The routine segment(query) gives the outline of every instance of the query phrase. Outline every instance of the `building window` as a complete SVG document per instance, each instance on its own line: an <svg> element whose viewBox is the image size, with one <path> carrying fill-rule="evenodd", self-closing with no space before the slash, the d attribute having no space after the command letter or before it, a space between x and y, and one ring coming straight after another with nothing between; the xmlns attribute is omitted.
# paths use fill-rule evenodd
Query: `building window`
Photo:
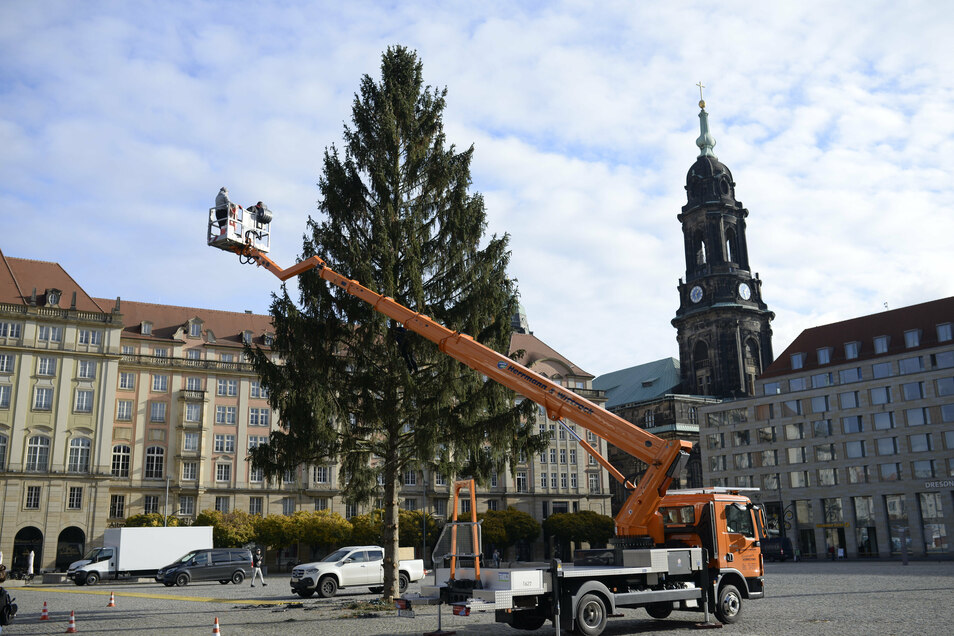
<svg viewBox="0 0 954 636"><path fill-rule="evenodd" d="M345 510L345 517L348 519L357 515L358 513L358 508L357 504L348 502L350 503L346 503Z"/></svg>
<svg viewBox="0 0 954 636"><path fill-rule="evenodd" d="M202 323L196 321L192 321L189 326L189 336L193 338L197 338L201 337L201 333Z"/></svg>
<svg viewBox="0 0 954 636"><path fill-rule="evenodd" d="M29 509L40 509L41 490L41 486L27 486L24 508Z"/></svg>
<svg viewBox="0 0 954 636"><path fill-rule="evenodd" d="M806 471L793 471L789 473L789 475L791 488L805 488L811 486L809 473Z"/></svg>
<svg viewBox="0 0 954 636"><path fill-rule="evenodd" d="M135 387L135 376L133 373L129 373L121 372L119 380L119 389L126 390L133 390Z"/></svg>
<svg viewBox="0 0 954 636"><path fill-rule="evenodd" d="M892 362L884 362L882 363L877 363L872 365L872 375L874 379L880 379L890 377L893 375Z"/></svg>
<svg viewBox="0 0 954 636"><path fill-rule="evenodd" d="M144 514L158 514L159 508L159 497L155 495L144 495Z"/></svg>
<svg viewBox="0 0 954 636"><path fill-rule="evenodd" d="M38 330L38 340L45 342L62 342L62 327L40 326Z"/></svg>
<svg viewBox="0 0 954 636"><path fill-rule="evenodd" d="M878 455L894 455L898 453L898 445L896 437L886 437L875 439Z"/></svg>
<svg viewBox="0 0 954 636"><path fill-rule="evenodd" d="M191 516L195 514L195 497L192 495L180 495L178 500L179 504L179 515L186 516Z"/></svg>
<svg viewBox="0 0 954 636"><path fill-rule="evenodd" d="M50 438L42 435L37 435L30 438L28 442L27 453L26 470L33 472L43 472L47 470L49 465Z"/></svg>
<svg viewBox="0 0 954 636"><path fill-rule="evenodd" d="M250 467L249 472L249 483L262 483L264 480L264 472L262 468Z"/></svg>
<svg viewBox="0 0 954 636"><path fill-rule="evenodd" d="M8 385L0 385L0 409L10 409L10 400L12 391L12 387Z"/></svg>
<svg viewBox="0 0 954 636"><path fill-rule="evenodd" d="M238 383L237 380L231 380L219 379L217 382L217 396L236 396Z"/></svg>
<svg viewBox="0 0 954 636"><path fill-rule="evenodd" d="M924 397L923 382L914 382L902 384L902 397L904 401L919 400Z"/></svg>
<svg viewBox="0 0 954 636"><path fill-rule="evenodd" d="M77 510L82 508L82 499L83 487L69 487L67 503L67 509Z"/></svg>
<svg viewBox="0 0 954 636"><path fill-rule="evenodd" d="M199 433L193 432L185 432L183 440L183 451L198 451L199 445Z"/></svg>
<svg viewBox="0 0 954 636"><path fill-rule="evenodd" d="M258 398L265 399L269 398L267 389L261 385L259 381L252 381L251 383L250 396L253 398Z"/></svg>
<svg viewBox="0 0 954 636"><path fill-rule="evenodd" d="M844 384L862 381L861 367L853 367L851 368L843 369L839 371L839 383Z"/></svg>
<svg viewBox="0 0 954 636"><path fill-rule="evenodd" d="M0 338L21 338L21 323L0 322Z"/></svg>
<svg viewBox="0 0 954 636"><path fill-rule="evenodd" d="M943 323L936 326L937 338L939 342L946 342L952 340L952 323ZM2 336L2 329L0 329L0 336Z"/></svg>
<svg viewBox="0 0 954 636"><path fill-rule="evenodd" d="M926 553L936 553L943 554L948 551L948 544L945 525L941 493L918 493L922 525L922 534Z"/></svg>
<svg viewBox="0 0 954 636"><path fill-rule="evenodd" d="M824 373L812 375L811 379L812 381L812 388L821 388L826 387L832 385L833 378L831 372L827 373Z"/></svg>
<svg viewBox="0 0 954 636"><path fill-rule="evenodd" d="M115 445L112 450L112 455L111 474L115 477L128 477L130 465L130 447L127 445Z"/></svg>
<svg viewBox="0 0 954 636"><path fill-rule="evenodd" d="M853 459L862 458L866 456L866 445L864 440L860 440L854 441L845 442L845 454L846 458Z"/></svg>
<svg viewBox="0 0 954 636"><path fill-rule="evenodd" d="M938 396L946 396L954 394L954 378L947 377L949 378L940 378L936 380L936 392Z"/></svg>
<svg viewBox="0 0 954 636"><path fill-rule="evenodd" d="M796 353L791 355L791 370L798 370L804 368L805 354L803 353Z"/></svg>
<svg viewBox="0 0 954 636"><path fill-rule="evenodd" d="M601 491L600 476L596 473L589 473L588 476L588 492L591 494L599 494Z"/></svg>
<svg viewBox="0 0 954 636"><path fill-rule="evenodd" d="M527 473L526 471L517 471L516 476L516 492L529 492Z"/></svg>
<svg viewBox="0 0 954 636"><path fill-rule="evenodd" d="M269 426L270 414L270 410L266 408L250 408L249 413L249 426Z"/></svg>
<svg viewBox="0 0 954 636"><path fill-rule="evenodd" d="M834 444L825 444L821 445L816 445L815 448L816 461L822 462L827 461L835 461L838 459L836 450Z"/></svg>
<svg viewBox="0 0 954 636"><path fill-rule="evenodd" d="M82 379L95 379L96 371L96 365L95 361L80 360L78 363L78 377Z"/></svg>
<svg viewBox="0 0 954 636"><path fill-rule="evenodd" d="M168 387L168 376L164 374L154 374L152 377L152 392L166 392Z"/></svg>
<svg viewBox="0 0 954 636"><path fill-rule="evenodd" d="M905 348L912 348L916 347L920 345L920 329L914 329L912 330L908 330L904 332Z"/></svg>
<svg viewBox="0 0 954 636"><path fill-rule="evenodd" d="M216 511L223 513L228 513L230 510L230 497L226 496L215 496L215 503L214 507Z"/></svg>
<svg viewBox="0 0 954 636"><path fill-rule="evenodd" d="M116 494L110 496L110 507L109 518L125 518L125 495L114 495Z"/></svg>
<svg viewBox="0 0 954 636"><path fill-rule="evenodd" d="M645 412L644 417L644 427L649 428L654 426L654 419L655 413L651 410Z"/></svg>
<svg viewBox="0 0 954 636"><path fill-rule="evenodd" d="M69 447L68 466L67 471L73 473L89 473L90 463L91 440L87 438L75 438L70 441Z"/></svg>
<svg viewBox="0 0 954 636"><path fill-rule="evenodd" d="M141 333L144 335L152 335L152 323L148 321L141 321Z"/></svg>
<svg viewBox="0 0 954 636"><path fill-rule="evenodd" d="M907 409L905 412L906 420L908 426L919 426L927 424L930 424L930 410L922 407L920 408Z"/></svg>
<svg viewBox="0 0 954 636"><path fill-rule="evenodd" d="M193 481L197 479L197 462L183 462L182 467L182 479L184 480Z"/></svg>
<svg viewBox="0 0 954 636"><path fill-rule="evenodd" d="M813 423L813 435L817 438L829 437L833 435L831 420L819 420L814 422Z"/></svg>
<svg viewBox="0 0 954 636"><path fill-rule="evenodd" d="M851 342L845 343L844 347L845 353L845 357L849 360L858 358L860 351L860 342L855 341Z"/></svg>
<svg viewBox="0 0 954 636"><path fill-rule="evenodd" d="M232 467L231 463L216 463L216 482L227 482L231 480L231 471Z"/></svg>
<svg viewBox="0 0 954 636"><path fill-rule="evenodd" d="M76 413L91 413L93 406L93 390L77 390L75 394L74 411Z"/></svg>
<svg viewBox="0 0 954 636"><path fill-rule="evenodd" d="M851 484L869 483L869 471L868 466L850 466L846 469L848 476L848 482Z"/></svg>
<svg viewBox="0 0 954 636"><path fill-rule="evenodd" d="M0 373L12 373L14 369L14 356L11 354L0 354Z"/></svg>
<svg viewBox="0 0 954 636"><path fill-rule="evenodd" d="M829 346L824 348L819 348L816 352L819 365L823 365L831 363L831 356L832 350Z"/></svg>
<svg viewBox="0 0 954 636"><path fill-rule="evenodd" d="M143 477L146 479L162 479L164 471L164 448L156 446L147 448L146 453Z"/></svg>
<svg viewBox="0 0 954 636"><path fill-rule="evenodd" d="M124 355L135 355L136 351L134 346L130 345L121 345L121 353Z"/></svg>
<svg viewBox="0 0 954 636"><path fill-rule="evenodd" d="M201 422L201 417L202 409L200 404L193 404L186 404L185 421L191 423L197 423Z"/></svg>
<svg viewBox="0 0 954 636"><path fill-rule="evenodd" d="M150 402L150 421L156 423L161 423L166 421L166 410L167 406L165 402Z"/></svg>
<svg viewBox="0 0 954 636"><path fill-rule="evenodd" d="M850 409L859 407L858 396L858 391L853 392L847 392L839 394L839 405L841 409Z"/></svg>
<svg viewBox="0 0 954 636"><path fill-rule="evenodd" d="M909 442L910 452L927 452L933 450L931 436L928 432L924 434L912 435L908 438Z"/></svg>
<svg viewBox="0 0 954 636"><path fill-rule="evenodd" d="M869 390L870 394L870 401L872 405L880 405L892 403L891 394L891 387L877 387Z"/></svg>
<svg viewBox="0 0 954 636"><path fill-rule="evenodd" d="M784 428L786 440L795 440L804 439L805 436L803 423L795 423L791 424L787 424Z"/></svg>
<svg viewBox="0 0 954 636"><path fill-rule="evenodd" d="M249 514L254 515L262 516L264 508L263 503L263 497L250 497L249 504Z"/></svg>
<svg viewBox="0 0 954 636"><path fill-rule="evenodd" d="M884 354L888 352L888 349L890 340L889 336L876 336L873 341L875 354Z"/></svg>
<svg viewBox="0 0 954 636"><path fill-rule="evenodd" d="M780 382L768 382L763 385L763 394L767 396L768 395L776 395L781 393Z"/></svg>
<svg viewBox="0 0 954 636"><path fill-rule="evenodd" d="M918 373L924 371L924 362L922 356L913 356L915 357L906 358L899 360L899 373L903 375L905 374Z"/></svg>
<svg viewBox="0 0 954 636"><path fill-rule="evenodd" d="M202 380L200 377L190 376L186 378L186 391L202 391Z"/></svg>
<svg viewBox="0 0 954 636"><path fill-rule="evenodd" d="M879 472L882 481L897 481L901 480L902 476L900 463L884 463L879 465Z"/></svg>
<svg viewBox="0 0 954 636"><path fill-rule="evenodd" d="M920 460L912 462L912 477L916 479L930 479L936 477L936 466L934 460Z"/></svg>
<svg viewBox="0 0 954 636"><path fill-rule="evenodd" d="M194 361L201 359L201 350L194 348L186 350L186 359Z"/></svg>
<svg viewBox="0 0 954 636"><path fill-rule="evenodd" d="M131 421L132 401L128 400L119 400L117 403L117 420L122 421Z"/></svg>
<svg viewBox="0 0 954 636"><path fill-rule="evenodd" d="M236 425L237 407L216 406L216 424Z"/></svg>
<svg viewBox="0 0 954 636"><path fill-rule="evenodd" d="M793 378L789 380L789 391L792 392L802 391L807 389L807 378L803 377Z"/></svg>
<svg viewBox="0 0 954 636"><path fill-rule="evenodd" d="M863 424L861 416L849 416L841 418L843 432L846 434L863 432Z"/></svg>
<svg viewBox="0 0 954 636"><path fill-rule="evenodd" d="M828 396L827 395L823 396L816 396L811 398L812 412L817 414L827 412L829 409Z"/></svg>
<svg viewBox="0 0 954 636"><path fill-rule="evenodd" d="M326 466L315 466L313 470L313 479L314 483L330 483L330 467Z"/></svg>
<svg viewBox="0 0 954 636"><path fill-rule="evenodd" d="M39 357L37 363L37 375L42 376L55 376L56 372L56 358L50 357Z"/></svg>
<svg viewBox="0 0 954 636"><path fill-rule="evenodd" d="M214 452L219 453L235 453L235 435L216 434L214 437Z"/></svg>
<svg viewBox="0 0 954 636"><path fill-rule="evenodd" d="M6 461L7 453L8 439L6 435L0 435L0 472L6 470Z"/></svg>
<svg viewBox="0 0 954 636"><path fill-rule="evenodd" d="M793 464L805 463L807 460L807 455L805 447L791 447L786 449L787 453L788 463Z"/></svg>

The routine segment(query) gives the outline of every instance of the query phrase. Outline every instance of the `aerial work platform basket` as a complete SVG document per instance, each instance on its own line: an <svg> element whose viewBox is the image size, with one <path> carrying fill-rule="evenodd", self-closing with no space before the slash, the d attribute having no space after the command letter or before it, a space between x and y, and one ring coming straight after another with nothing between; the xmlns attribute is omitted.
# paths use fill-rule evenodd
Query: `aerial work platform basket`
<svg viewBox="0 0 954 636"><path fill-rule="evenodd" d="M207 241L208 245L228 251L234 251L234 247L250 246L267 253L270 248L270 230L271 212L268 208L255 206L245 209L238 205L232 204L231 208L227 211L215 207L209 209Z"/></svg>

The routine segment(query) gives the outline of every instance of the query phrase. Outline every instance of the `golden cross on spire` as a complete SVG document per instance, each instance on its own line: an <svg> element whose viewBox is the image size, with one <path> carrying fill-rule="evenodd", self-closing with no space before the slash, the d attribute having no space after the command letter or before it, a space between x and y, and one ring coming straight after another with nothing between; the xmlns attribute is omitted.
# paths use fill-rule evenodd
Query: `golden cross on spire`
<svg viewBox="0 0 954 636"><path fill-rule="evenodd" d="M705 105L705 103L703 97L703 89L705 88L704 84L700 81L695 85L699 87L700 93L700 97L699 106L704 109Z"/></svg>

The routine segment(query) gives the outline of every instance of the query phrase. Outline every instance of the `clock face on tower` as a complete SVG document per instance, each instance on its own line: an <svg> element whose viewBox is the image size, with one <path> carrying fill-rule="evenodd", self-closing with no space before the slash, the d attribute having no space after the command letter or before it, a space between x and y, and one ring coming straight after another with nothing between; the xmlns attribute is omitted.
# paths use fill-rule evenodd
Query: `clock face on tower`
<svg viewBox="0 0 954 636"><path fill-rule="evenodd" d="M745 283L741 283L738 288L738 292L740 297L744 300L749 300L751 296L751 291L749 286Z"/></svg>
<svg viewBox="0 0 954 636"><path fill-rule="evenodd" d="M703 291L701 287L697 285L692 288L690 292L690 300L694 303L700 302L703 296Z"/></svg>

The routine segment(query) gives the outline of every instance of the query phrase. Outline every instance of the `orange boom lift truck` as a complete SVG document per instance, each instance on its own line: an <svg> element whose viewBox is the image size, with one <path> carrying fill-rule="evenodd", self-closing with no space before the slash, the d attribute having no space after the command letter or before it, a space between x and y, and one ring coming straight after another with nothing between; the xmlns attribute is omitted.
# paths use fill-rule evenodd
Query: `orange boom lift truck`
<svg viewBox="0 0 954 636"><path fill-rule="evenodd" d="M436 569L434 586L422 586L422 594L405 600L453 604L456 615L474 610L493 610L497 620L519 629L534 630L553 620L553 626L589 636L601 635L609 618L621 608L644 607L651 618L664 619L675 609L704 612L708 626L710 608L722 623L734 623L740 618L744 600L764 597L764 572L759 540L765 537L763 512L737 489L712 488L666 491L688 461L690 442L664 440L636 426L474 340L365 287L332 270L316 255L284 270L267 257L270 211L237 228L218 229L215 208L210 210L208 245L237 254L243 263L256 263L284 281L313 269L329 283L368 303L377 311L437 345L442 352L542 406L550 419L560 422L588 453L631 492L615 519L616 536L610 549L576 550L572 565L553 560L549 566L499 569L480 567L479 523L458 521L454 514L434 552L435 563L449 559L451 567ZM649 465L638 484L632 484L590 445L565 424L565 417ZM454 487L454 511L461 486Z"/></svg>

